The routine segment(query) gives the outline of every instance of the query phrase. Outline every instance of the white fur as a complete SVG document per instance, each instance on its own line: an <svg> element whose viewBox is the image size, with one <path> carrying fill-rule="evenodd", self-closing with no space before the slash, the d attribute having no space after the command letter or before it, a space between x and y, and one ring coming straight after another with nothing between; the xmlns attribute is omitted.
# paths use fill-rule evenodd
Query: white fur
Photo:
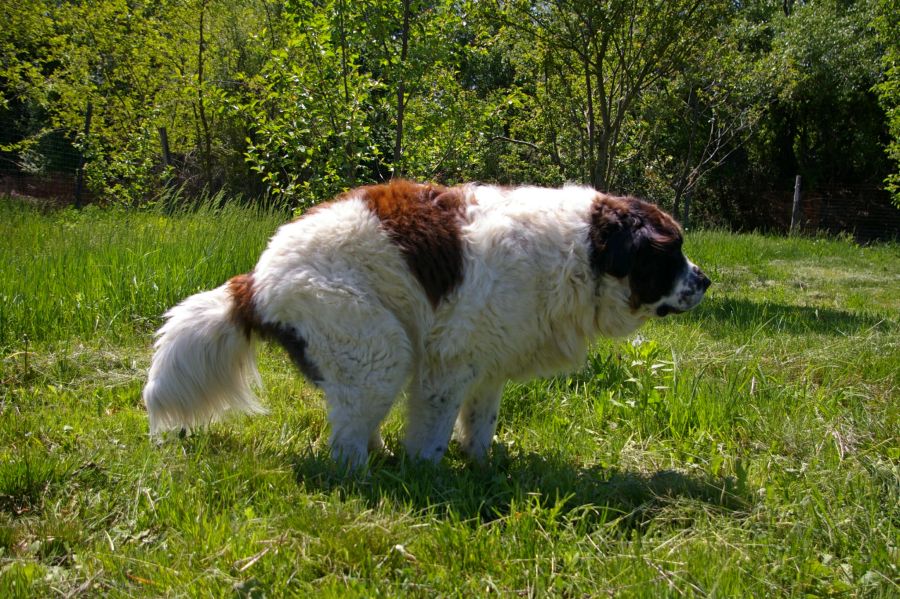
<svg viewBox="0 0 900 599"><path fill-rule="evenodd" d="M394 243L365 203L357 196L337 201L278 229L254 270L256 311L263 322L288 325L307 342L307 356L320 372L328 406L333 455L356 465L364 463L368 449L380 447L379 424L404 388L409 395L405 446L410 454L439 461L454 430L464 452L481 459L491 445L504 381L552 374L583 363L590 341L599 335L626 335L642 324L662 301L634 312L629 306L628 282L605 275L598 281L590 268L588 238L591 206L597 192L576 186L557 190L527 187L509 190L484 186L467 186L462 229L463 282L434 309ZM248 388L256 375L249 344L229 318L229 292L222 288L194 296L172 309L160 333L145 395L153 432L203 424L226 410L261 411Z"/></svg>
<svg viewBox="0 0 900 599"><path fill-rule="evenodd" d="M143 395L149 413L151 434L174 429L190 429L207 424L232 410L249 413L266 412L253 395L251 386L260 383L250 339L229 318L232 309L231 296L223 285L216 289L191 296L166 313L167 321L157 333L154 356Z"/></svg>

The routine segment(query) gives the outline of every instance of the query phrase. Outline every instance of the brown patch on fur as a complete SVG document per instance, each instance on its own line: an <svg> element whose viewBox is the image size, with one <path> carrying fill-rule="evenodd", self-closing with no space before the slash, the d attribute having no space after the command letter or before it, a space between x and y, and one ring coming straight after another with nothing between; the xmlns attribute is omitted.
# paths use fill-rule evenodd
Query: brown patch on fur
<svg viewBox="0 0 900 599"><path fill-rule="evenodd" d="M676 279L685 267L686 261L682 253L682 230L674 219L654 205L632 197L615 197L599 194L591 211L590 236L590 263L595 275L609 274L618 278L628 276L631 289L631 306L636 310L640 305L654 303L671 291Z"/></svg>
<svg viewBox="0 0 900 599"><path fill-rule="evenodd" d="M228 282L229 290L233 298L232 319L245 333L249 339L255 330L262 338L276 341L286 350L298 368L311 382L319 384L323 378L317 366L306 355L307 342L296 331L293 327L279 323L262 322L255 308L253 285L254 281L253 272L232 277Z"/></svg>
<svg viewBox="0 0 900 599"><path fill-rule="evenodd" d="M260 328L260 321L255 309L254 300L253 281L254 283L253 273L248 273L235 276L228 281L229 290L232 296L233 302L232 319L238 326L242 327L246 335L250 338L252 330Z"/></svg>
<svg viewBox="0 0 900 599"><path fill-rule="evenodd" d="M377 215L393 242L398 245L410 269L422 285L433 308L462 281L463 273L460 217L465 207L462 190L434 185L424 185L401 180L397 180L384 185L377 185L361 188L361 196L373 212Z"/></svg>

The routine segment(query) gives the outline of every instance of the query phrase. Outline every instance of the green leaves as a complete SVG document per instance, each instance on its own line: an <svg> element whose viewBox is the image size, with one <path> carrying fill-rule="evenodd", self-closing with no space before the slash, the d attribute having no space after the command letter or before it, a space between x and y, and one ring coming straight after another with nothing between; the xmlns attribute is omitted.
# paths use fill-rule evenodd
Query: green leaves
<svg viewBox="0 0 900 599"><path fill-rule="evenodd" d="M377 83L358 69L358 56L341 33L346 21L354 17L343 4L334 2L318 12L309 4L295 3L286 19L293 23L283 46L272 51L260 73L247 81L247 87L231 98L237 116L246 123L252 134L247 137L246 160L273 194L289 198L302 208L358 182L359 166L372 158L374 153L365 119L365 108Z"/></svg>
<svg viewBox="0 0 900 599"><path fill-rule="evenodd" d="M896 0L881 0L878 4L878 10L874 24L877 30L880 43L884 45L884 54L882 58L883 77L875 87L880 103L886 114L890 140L887 147L887 153L894 165L893 171L885 181L887 188L893 195L894 202L900 209L900 43L896 34L900 29L900 2Z"/></svg>
<svg viewBox="0 0 900 599"><path fill-rule="evenodd" d="M692 199L703 216L736 223L758 206L758 194L792 186L795 174L803 174L804 186L878 185L893 168L888 184L900 197L897 41L897 0L819 1L802 3L594 0L486 3L412 0L310 1L170 0L144 4L121 0L75 3L25 0L0 10L5 29L0 36L0 147L5 163L32 174L53 171L45 147L61 141L85 154L88 185L105 200L134 206L175 187L192 196L224 188L257 198L269 192L302 207L355 185L399 176L450 183L467 180L556 185L572 180L612 191L643 195L677 210ZM83 134L87 103L94 107L90 132ZM160 129L165 129L170 157L164 165Z"/></svg>

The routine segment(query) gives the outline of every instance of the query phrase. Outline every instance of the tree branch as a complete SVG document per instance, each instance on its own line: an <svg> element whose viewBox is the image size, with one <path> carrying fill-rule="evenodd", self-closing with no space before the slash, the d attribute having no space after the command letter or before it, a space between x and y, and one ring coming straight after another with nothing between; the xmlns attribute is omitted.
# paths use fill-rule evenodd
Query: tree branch
<svg viewBox="0 0 900 599"><path fill-rule="evenodd" d="M493 136L490 140L491 142L498 141L502 141L515 144L522 145L529 147L533 149L542 153L547 153L547 151L536 144L531 142L516 139L503 136Z"/></svg>

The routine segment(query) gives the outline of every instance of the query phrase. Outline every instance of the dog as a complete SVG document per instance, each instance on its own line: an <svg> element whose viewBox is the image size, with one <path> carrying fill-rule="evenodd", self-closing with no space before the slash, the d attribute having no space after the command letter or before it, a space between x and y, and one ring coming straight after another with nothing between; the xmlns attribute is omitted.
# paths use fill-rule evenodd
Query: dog
<svg viewBox="0 0 900 599"><path fill-rule="evenodd" d="M653 204L631 197L614 197L586 187L503 187L473 184L452 187L399 181L358 188L314 208L276 231L252 272L235 276L219 288L191 296L165 314L143 395L153 436L168 430L193 430L232 412L264 413L251 388L260 381L252 349L255 338L272 340L283 346L302 374L325 392L332 456L353 468L366 463L369 452L383 447L379 425L404 389L408 399L404 446L409 455L439 462L454 432L462 451L475 460L485 460L495 432L504 382L549 375L583 364L591 341L600 336L626 336L649 319L690 310L702 300L711 280L682 253L682 228Z"/></svg>

